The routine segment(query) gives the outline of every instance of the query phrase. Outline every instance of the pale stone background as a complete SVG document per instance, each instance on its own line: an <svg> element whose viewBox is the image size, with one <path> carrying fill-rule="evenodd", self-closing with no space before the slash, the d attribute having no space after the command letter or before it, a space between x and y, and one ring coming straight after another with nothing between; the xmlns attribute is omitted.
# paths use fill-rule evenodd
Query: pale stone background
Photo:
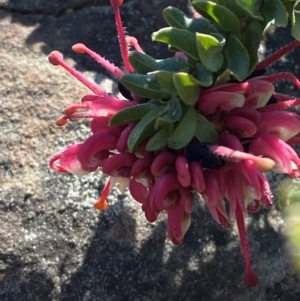
<svg viewBox="0 0 300 301"><path fill-rule="evenodd" d="M283 234L284 224L281 214L276 208L249 216L248 229L254 266L261 278L260 285L249 290L242 284L243 262L236 231L226 231L214 222L203 206L197 202L192 224L182 245L175 248L166 238L164 216L155 224L147 223L139 206L126 195L120 196L115 190L110 199L111 207L101 214L93 209L93 203L103 187L104 177L99 173L82 178L58 175L50 170L47 163L50 155L69 144L83 139L90 133L86 122L73 122L62 128L57 128L54 123L66 104L79 101L88 91L60 68L55 68L48 63L47 56L54 49L62 51L69 62L111 91L115 91L115 85L110 77L95 62L83 55L73 54L70 47L75 43L83 42L120 66L120 58L112 11L108 0L70 0L66 1L26 0L0 0L0 223L0 301L62 300L66 301L161 300L211 300L248 301L299 300L300 287L298 275L294 270L289 259ZM158 58L169 54L165 46L151 42L150 34L164 24L161 15L161 8L172 4L188 11L186 2L178 0L147 1L129 0L121 7L128 33L138 38L146 51ZM287 31L280 31L266 42L266 52L276 49L291 39ZM299 50L269 71L279 70L283 65L293 71L297 71L299 67ZM287 92L292 88L288 83L280 87ZM295 88L293 94L300 95Z"/></svg>

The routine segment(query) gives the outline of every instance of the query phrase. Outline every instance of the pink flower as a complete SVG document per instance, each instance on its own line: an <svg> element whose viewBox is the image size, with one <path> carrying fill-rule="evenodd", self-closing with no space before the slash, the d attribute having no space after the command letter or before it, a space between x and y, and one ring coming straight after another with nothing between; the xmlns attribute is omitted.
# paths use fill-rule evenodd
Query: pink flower
<svg viewBox="0 0 300 301"><path fill-rule="evenodd" d="M100 168L109 178L100 197L95 204L95 208L103 210L108 206L107 198L112 188L117 186L122 192L128 187L133 198L140 203L148 221L153 223L164 210L168 216L167 230L168 236L174 244L181 244L191 223L191 216L194 206L194 195L198 194L204 201L213 218L225 228L230 228L231 218L236 219L245 265L244 283L248 286L257 285L258 277L252 268L244 218L244 213L256 211L261 207L268 207L272 205L272 196L269 184L264 173L270 171L289 174L296 177L300 176L300 159L290 144L299 142L300 122L297 114L281 110L300 105L300 99L292 99L288 96L275 93L274 83L280 80L290 80L299 88L300 82L294 75L286 72L261 76L252 76L242 82L215 83L212 87L203 88L193 109L197 110L196 116L208 122L218 135L214 144L199 140L197 135L182 149L171 149L166 145L155 151L147 151L145 147L147 138L133 153L129 153L128 140L137 125L136 121L113 127L109 125L110 118L122 110L139 104L142 98L128 90L131 101L110 95L95 83L89 80L65 62L61 53L54 51L49 56L50 63L61 66L80 81L95 94L83 96L81 103L68 105L56 123L61 126L72 120L82 118L90 119L91 135L82 142L71 145L53 156L50 160L50 167L59 172L68 172L78 176L93 172ZM119 10L123 0L110 0L114 10L124 67L124 71L114 65L82 44L73 45L74 52L88 54L119 79L126 73L133 73L134 69L129 60L128 45L133 46L139 53L144 53L134 37L125 37ZM258 71L266 68L276 60L299 45L299 42L292 42L257 65ZM180 57L185 61L190 61L184 52L177 52L176 56ZM268 104L271 98L277 103ZM226 202L229 206L229 213L226 209Z"/></svg>
<svg viewBox="0 0 300 301"><path fill-rule="evenodd" d="M252 141L249 148L252 153L258 156L264 156L270 158L276 162L272 170L277 173L286 173L293 176L299 176L300 160L297 154L294 149L282 140L276 137L269 134L263 134L257 138Z"/></svg>
<svg viewBox="0 0 300 301"><path fill-rule="evenodd" d="M67 147L65 149L51 157L50 162L50 167L55 170L59 172L67 172L80 176L87 174L96 170L98 166L94 167L91 167L83 166L77 157L79 149L81 148L82 144L75 144ZM59 164L57 164L57 161L59 161Z"/></svg>

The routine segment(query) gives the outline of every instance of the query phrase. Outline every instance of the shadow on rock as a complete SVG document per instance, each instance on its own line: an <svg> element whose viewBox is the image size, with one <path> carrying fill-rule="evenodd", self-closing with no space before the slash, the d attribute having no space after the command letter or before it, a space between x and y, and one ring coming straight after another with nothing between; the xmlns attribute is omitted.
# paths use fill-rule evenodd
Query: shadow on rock
<svg viewBox="0 0 300 301"><path fill-rule="evenodd" d="M22 259L10 254L0 254L0 262L5 265L5 269L0 271L0 300L5 301L19 300L26 301L41 301L39 300L49 301L53 300L52 297L52 292L54 288L54 284L51 279L46 273L38 271L32 269L35 264L31 263L26 265L22 262Z"/></svg>
<svg viewBox="0 0 300 301"><path fill-rule="evenodd" d="M79 8L71 10L67 13L52 16L40 14L36 15L18 13L12 14L12 22L17 22L27 26L38 24L38 26L28 37L26 41L29 47L37 43L42 43L41 51L47 55L53 50L59 50L67 57L73 58L78 64L76 68L85 70L102 71L101 67L91 59L84 55L79 55L72 52L71 47L78 42L83 43L103 56L118 66L122 66L122 64L115 25L113 10L108 1L77 1L73 0L73 2L83 2ZM173 54L169 52L166 45L151 41L151 33L167 25L162 16L162 9L170 5L176 6L188 13L187 2L178 0L174 1L170 0L156 1L152 1L151 4L145 3L142 4L138 1L128 0L121 8L122 20L128 34L137 37L140 44L146 52L157 58L172 56ZM7 3L9 8L10 2ZM55 4L60 7L59 3Z"/></svg>
<svg viewBox="0 0 300 301"><path fill-rule="evenodd" d="M243 284L241 279L244 269L239 243L233 243L232 232L222 229L203 208L198 207L193 215L192 225L188 232L182 245L173 247L165 239L165 223L161 222L154 226L150 236L142 242L140 248L134 243L133 233L139 230L133 226L130 234L132 238L128 242L128 223L134 225L134 220L124 211L119 218L111 218L110 214L104 213L101 217L96 231L82 264L72 275L69 281L63 285L61 301L88 300L169 300L175 301L186 300L235 300L235 297L249 290ZM255 264L259 256L276 254L276 250L284 248L285 240L269 224L267 218L268 211L254 214L252 221L248 228L250 238L255 270L259 273L276 273L276 269L272 272L272 266ZM286 300L287 294L291 300L295 300L299 292L282 290L267 286L264 300ZM117 228L122 231L117 236L111 237L109 233L115 233L114 227L121 223ZM263 216L265 227L257 227L258 221ZM261 284L253 290L254 296L262 289ZM126 225L123 220L127 220Z"/></svg>

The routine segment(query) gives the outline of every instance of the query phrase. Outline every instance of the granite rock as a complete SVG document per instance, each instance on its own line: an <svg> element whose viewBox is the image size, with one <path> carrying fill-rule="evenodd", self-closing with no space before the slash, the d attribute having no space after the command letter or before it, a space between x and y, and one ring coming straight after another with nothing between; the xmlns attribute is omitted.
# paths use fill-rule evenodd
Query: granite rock
<svg viewBox="0 0 300 301"><path fill-rule="evenodd" d="M165 236L165 217L161 216L158 222L153 224L147 223L139 205L126 194L120 196L115 189L109 198L110 208L101 214L93 209L93 203L101 191L106 178L99 172L82 178L54 173L48 168L48 159L55 152L76 141L82 141L89 133L88 123L84 122L71 122L62 128L55 127L55 120L67 104L78 101L88 92L83 86L60 69L50 65L47 60L47 54L54 49L62 51L69 62L108 90L116 92L116 84L111 77L89 58L71 52L71 46L77 42L83 42L117 64L121 64L112 11L108 1L87 1L81 0L57 1L33 1L1 0L0 5L0 35L0 150L0 300L7 301L58 300L92 300L96 301L133 300L147 301L158 300L213 300L248 301L298 300L300 291L299 278L291 262L286 246L283 217L276 207L250 215L247 220L249 237L254 267L262 279L257 287L249 289L242 284L243 264L236 227L229 231L223 229L213 221L203 205L197 199L191 227L182 245L174 247ZM137 37L146 51L159 58L170 54L164 45L151 42L150 34L164 24L160 12L162 7L172 4L188 11L186 2L166 0L139 4L142 1L132 0L125 3L122 10L128 33ZM276 49L291 38L285 30L284 34L272 34L265 44L266 52ZM299 69L298 51L284 61L293 72ZM278 178L272 177L272 182L275 189ZM281 68L280 63L270 71Z"/></svg>

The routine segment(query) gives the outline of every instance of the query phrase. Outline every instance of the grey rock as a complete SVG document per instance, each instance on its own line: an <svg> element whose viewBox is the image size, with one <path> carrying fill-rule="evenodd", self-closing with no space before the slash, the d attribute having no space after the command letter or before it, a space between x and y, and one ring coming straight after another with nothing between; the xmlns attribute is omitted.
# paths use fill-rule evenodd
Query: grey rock
<svg viewBox="0 0 300 301"><path fill-rule="evenodd" d="M290 55L284 57L268 68L268 73L282 72L287 71L294 73L300 79L300 48L296 48ZM270 32L265 42L265 50L266 48L265 54L266 56L272 53L274 50L279 49L285 45L293 40L292 36L290 34L290 27L286 28L279 28ZM293 95L299 97L300 96L299 89L294 85L291 82L285 81L283 82L278 82L276 85L277 89L282 93Z"/></svg>
<svg viewBox="0 0 300 301"><path fill-rule="evenodd" d="M91 60L70 51L72 45L77 42L85 43L117 64L121 64L111 8L100 1L52 1L4 1L5 7L0 13L0 26L6 30L0 30L0 147L0 300L6 301L59 300L111 301L118 300L229 300L235 301L298 300L300 291L299 279L288 254L284 232L284 220L275 205L270 211L263 210L248 217L248 231L254 267L261 279L260 285L250 290L242 284L243 262L236 230L226 231L214 222L202 204L197 201L191 228L181 246L173 246L166 237L164 215L154 224L147 223L138 203L134 202L128 195L119 195L115 189L109 198L110 208L102 213L93 210L93 204L101 192L105 178L100 172L81 178L53 173L48 166L48 159L55 152L72 143L85 139L89 134L88 122L71 122L61 129L53 124L68 103L78 102L83 95L89 93L84 87L60 69L50 65L45 57L54 49L62 51L69 62L98 82L109 91L115 91L116 83ZM133 0L121 7L128 33L137 37L146 51L158 58L169 54L165 45L151 42L150 33L164 25L160 12L161 8L171 4L178 5L188 11L185 1L153 1L149 4ZM272 47L277 49L277 35L272 35L267 45L267 51ZM69 13L55 13L80 4L84 6ZM282 41L290 36L286 32L279 37ZM297 56L293 55L293 64L292 68L296 68ZM276 188L276 178L272 182Z"/></svg>
<svg viewBox="0 0 300 301"><path fill-rule="evenodd" d="M23 14L36 14L59 15L70 12L74 10L78 10L84 7L94 5L109 5L109 0L71 0L61 1L31 0L22 1L16 0L1 0L0 3L1 6L6 9L13 12Z"/></svg>

